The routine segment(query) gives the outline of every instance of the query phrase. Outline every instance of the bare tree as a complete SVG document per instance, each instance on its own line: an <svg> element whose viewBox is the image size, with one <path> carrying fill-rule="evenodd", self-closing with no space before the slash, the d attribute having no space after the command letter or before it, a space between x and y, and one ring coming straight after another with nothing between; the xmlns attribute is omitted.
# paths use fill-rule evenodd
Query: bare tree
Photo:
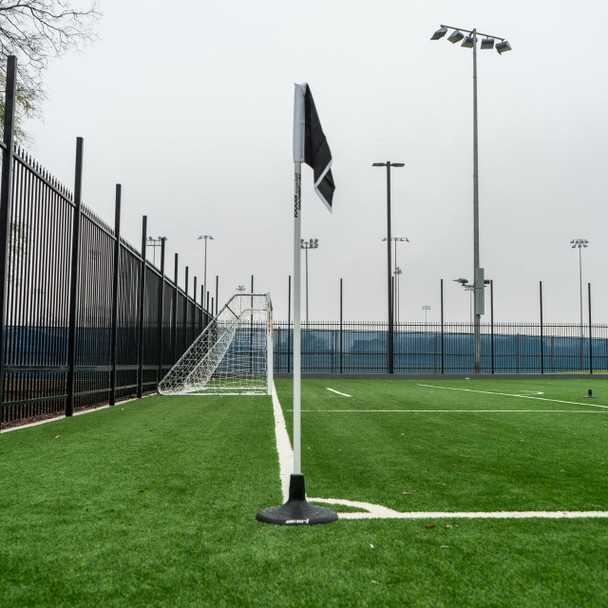
<svg viewBox="0 0 608 608"><path fill-rule="evenodd" d="M83 0L86 4L81 10L72 6L80 0L0 0L0 79L5 80L6 60L9 55L15 55L18 61L19 87L17 94L20 115L32 116L38 112L44 96L43 80L45 72L51 59L61 56L71 50L78 50L96 38L94 26L100 15L98 11L98 0Z"/></svg>

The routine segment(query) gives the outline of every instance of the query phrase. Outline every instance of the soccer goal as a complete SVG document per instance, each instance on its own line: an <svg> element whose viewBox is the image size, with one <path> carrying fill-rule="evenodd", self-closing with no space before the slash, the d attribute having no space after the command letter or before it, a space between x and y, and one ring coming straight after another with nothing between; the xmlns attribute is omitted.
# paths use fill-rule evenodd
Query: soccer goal
<svg viewBox="0 0 608 608"><path fill-rule="evenodd" d="M237 294L232 297L158 385L158 392L165 395L204 394L271 394L272 378L272 306L269 294Z"/></svg>

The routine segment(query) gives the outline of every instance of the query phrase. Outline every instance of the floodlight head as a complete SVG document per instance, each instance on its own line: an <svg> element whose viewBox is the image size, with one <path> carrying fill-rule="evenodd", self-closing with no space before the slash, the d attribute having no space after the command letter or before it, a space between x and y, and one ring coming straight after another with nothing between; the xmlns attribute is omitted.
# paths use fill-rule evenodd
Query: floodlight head
<svg viewBox="0 0 608 608"><path fill-rule="evenodd" d="M512 48L509 43L508 41L504 40L496 44L496 49L499 54L512 50Z"/></svg>
<svg viewBox="0 0 608 608"><path fill-rule="evenodd" d="M431 40L437 40L443 37L447 32L447 28L442 26L435 32L431 38Z"/></svg>
<svg viewBox="0 0 608 608"><path fill-rule="evenodd" d="M459 30L455 30L448 38L449 41L454 44L458 42L464 38L464 34L462 34Z"/></svg>
<svg viewBox="0 0 608 608"><path fill-rule="evenodd" d="M481 42L481 50L489 50L494 48L494 39L490 38L483 38Z"/></svg>
<svg viewBox="0 0 608 608"><path fill-rule="evenodd" d="M391 166L396 167L404 167L405 165L405 163L390 163Z"/></svg>
<svg viewBox="0 0 608 608"><path fill-rule="evenodd" d="M465 37L461 45L462 47L467 48L473 48L475 40L474 37L469 35Z"/></svg>
<svg viewBox="0 0 608 608"><path fill-rule="evenodd" d="M459 283L464 286L468 283L468 280L464 278L457 278L459 279L455 279L454 281Z"/></svg>
<svg viewBox="0 0 608 608"><path fill-rule="evenodd" d="M386 163L378 162L376 162L371 165L375 167L386 166Z"/></svg>

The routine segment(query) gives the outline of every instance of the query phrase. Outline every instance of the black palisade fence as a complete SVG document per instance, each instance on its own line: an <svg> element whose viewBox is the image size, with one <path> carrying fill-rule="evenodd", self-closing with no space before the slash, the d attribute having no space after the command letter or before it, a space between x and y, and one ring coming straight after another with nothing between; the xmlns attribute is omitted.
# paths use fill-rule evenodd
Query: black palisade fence
<svg viewBox="0 0 608 608"><path fill-rule="evenodd" d="M122 239L120 232L121 187L117 184L115 226L108 226L81 202L84 140L77 138L74 192L70 192L24 151L15 147L13 139L16 77L16 60L11 56L8 61L3 139L0 143L2 166L0 198L0 390L1 424L12 424L43 417L72 414L76 411L138 396L155 390L159 380L202 330L210 317L196 299L196 281L193 296L177 285L178 265L176 255L174 280L165 276L165 247L162 241L160 270L145 260L145 217L141 253Z"/></svg>

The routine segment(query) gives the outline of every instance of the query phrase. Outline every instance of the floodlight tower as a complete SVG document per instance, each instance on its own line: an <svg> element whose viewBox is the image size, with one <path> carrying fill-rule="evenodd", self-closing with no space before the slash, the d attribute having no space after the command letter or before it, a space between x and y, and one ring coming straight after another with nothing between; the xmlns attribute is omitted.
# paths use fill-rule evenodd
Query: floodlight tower
<svg viewBox="0 0 608 608"><path fill-rule="evenodd" d="M582 249L588 247L589 241L585 239L574 239L570 241L571 248L578 249L579 259L579 297L580 325L581 347L581 369L582 371L583 349L584 330L583 319L583 296L582 263Z"/></svg>
<svg viewBox="0 0 608 608"><path fill-rule="evenodd" d="M155 259L156 251L156 247L161 247L163 242L167 239L167 237L161 236L155 238L150 236L147 239L146 245L153 248L153 264L156 265Z"/></svg>
<svg viewBox="0 0 608 608"><path fill-rule="evenodd" d="M204 240L204 264L203 287L203 297L205 292L205 291L209 292L208 288L207 279L207 248L208 240L214 240L214 237L211 235L200 235L197 240Z"/></svg>
<svg viewBox="0 0 608 608"><path fill-rule="evenodd" d="M485 37L481 42L481 50L488 50L495 48L500 55L512 49L508 41L501 37L480 33L475 29L469 30L441 24L438 30L432 35L431 40L437 40L445 36L449 29L453 30L447 39L454 44L463 40L461 47L473 49L473 180L474 184L473 193L474 223L474 271L473 288L474 310L475 314L474 323L474 373L481 373L481 348L480 325L481 317L484 313L484 271L479 265L479 196L478 161L478 121L477 98L477 35Z"/></svg>
<svg viewBox="0 0 608 608"><path fill-rule="evenodd" d="M308 267L308 250L318 248L318 239L311 238L307 241L301 238L301 249L305 249L306 289L306 322L308 325L309 319L309 283L308 276L309 278Z"/></svg>
<svg viewBox="0 0 608 608"><path fill-rule="evenodd" d="M393 163L389 161L385 162L376 162L371 166L378 167L386 167L387 171L387 235L386 239L387 243L388 289L388 336L387 345L388 373L394 373L393 323L393 317L394 313L393 306L392 275L393 271L391 259L391 171L391 167L403 168L406 164L402 163Z"/></svg>
<svg viewBox="0 0 608 608"><path fill-rule="evenodd" d="M383 237L382 242L392 241L394 244L394 253L393 270L392 272L394 276L393 292L394 310L394 317L395 321L399 322L399 301L400 275L404 272L398 267L397 260L397 243L404 242L409 242L409 237L394 236L389 237Z"/></svg>
<svg viewBox="0 0 608 608"><path fill-rule="evenodd" d="M427 323L428 319L428 311L429 311L433 308L429 305L423 305L422 308L425 314L425 324Z"/></svg>
<svg viewBox="0 0 608 608"><path fill-rule="evenodd" d="M394 307L395 313L394 317L396 322L399 323L400 319L400 278L403 273L402 269L397 265L394 272L395 282L394 287L395 291L394 298Z"/></svg>

